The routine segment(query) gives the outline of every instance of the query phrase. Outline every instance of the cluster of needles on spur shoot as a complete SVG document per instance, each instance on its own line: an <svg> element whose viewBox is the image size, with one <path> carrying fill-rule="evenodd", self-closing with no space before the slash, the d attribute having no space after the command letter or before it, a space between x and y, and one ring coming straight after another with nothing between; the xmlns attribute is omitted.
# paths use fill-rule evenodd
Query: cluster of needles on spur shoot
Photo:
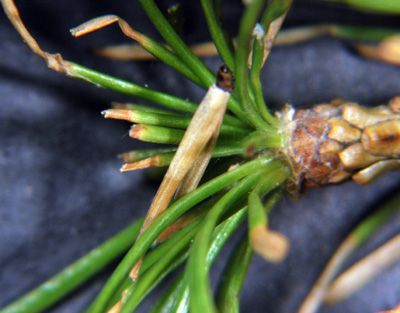
<svg viewBox="0 0 400 313"><path fill-rule="evenodd" d="M274 44L324 34L345 38L359 39L360 28L329 25L309 27L278 35L293 0L245 1L237 39L230 38L224 30L220 19L221 1L200 0L211 37L224 64L216 73L208 68L184 42L153 0L138 0L163 39L163 43L133 29L128 22L116 15L97 17L71 30L73 36L78 37L117 22L124 35L135 41L153 57L163 62L205 90L204 98L199 104L170 94L164 93L104 74L63 59L60 54L51 54L42 50L25 27L12 0L1 0L5 12L30 49L45 60L50 68L72 77L162 106L162 109L129 103L114 103L112 108L102 112L105 118L123 120L133 123L128 136L138 140L172 146L126 152L120 156L124 161L122 172L154 167L169 167L146 216L100 246L62 272L0 312L39 312L46 309L122 254L128 251L86 313L132 313L150 292L172 271L184 264L182 272L154 306L151 312L238 312L240 293L254 251L270 263L281 263L288 255L290 243L286 236L272 229L269 224L269 213L285 192L297 195L305 189L343 181L352 178L360 184L367 184L388 171L400 169L400 119L399 98L395 98L387 105L370 110L342 99L297 110L289 105L275 114L268 109L263 93L260 74ZM381 251L399 251L396 237L334 281L334 276L348 255L396 210L391 202L357 227L343 243L300 309L301 313L314 312L322 302L333 302L343 298L343 282L378 264L379 271L400 256L381 260ZM233 252L215 292L212 288L209 275L210 267L227 240L246 219L248 229ZM358 49L366 55L396 63L396 38L390 38L374 50L359 44ZM379 39L393 32L385 30L374 32L372 36ZM370 2L361 3L357 0L354 4L368 10L374 8ZM347 289L349 293L360 287L359 280ZM111 55L117 58L121 50L111 50ZM368 279L377 273L369 271Z"/></svg>

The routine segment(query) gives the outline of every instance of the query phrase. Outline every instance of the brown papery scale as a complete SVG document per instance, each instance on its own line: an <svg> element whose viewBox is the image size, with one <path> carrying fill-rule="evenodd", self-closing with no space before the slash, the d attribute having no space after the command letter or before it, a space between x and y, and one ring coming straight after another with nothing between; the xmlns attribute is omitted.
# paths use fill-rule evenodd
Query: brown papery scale
<svg viewBox="0 0 400 313"><path fill-rule="evenodd" d="M224 64L219 69L217 75L216 83L217 87L218 87L226 92L232 93L231 92L233 91L234 87L234 83L232 71Z"/></svg>
<svg viewBox="0 0 400 313"><path fill-rule="evenodd" d="M287 105L285 109L278 114L284 123L285 148L279 150L279 154L283 154L288 160L293 170L293 175L288 187L290 192L297 192L309 188L317 187L331 183L339 183L351 177L360 184L367 184L386 172L392 170L398 170L400 166L400 140L386 140L390 138L400 138L400 115L393 107L393 99L389 105L371 109L362 107L357 104L341 100L334 100L330 103L316 105L310 108L295 111L293 107ZM375 167L379 161L383 173L376 173ZM373 137L373 144L370 142Z"/></svg>

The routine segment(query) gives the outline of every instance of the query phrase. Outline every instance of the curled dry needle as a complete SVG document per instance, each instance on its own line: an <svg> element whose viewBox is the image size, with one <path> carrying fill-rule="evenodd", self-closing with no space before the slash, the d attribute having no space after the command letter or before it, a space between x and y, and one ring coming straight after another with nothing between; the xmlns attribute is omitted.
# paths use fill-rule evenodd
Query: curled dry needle
<svg viewBox="0 0 400 313"><path fill-rule="evenodd" d="M381 205L370 215L359 223L343 241L338 248L324 269L299 309L297 313L309 313L316 312L324 301L332 304L334 300L342 300L356 290L360 288L371 279L375 275L386 267L397 258L398 250L398 240L394 240L389 244L385 244L366 258L359 261L359 265L355 265L335 279L345 263L354 251L358 248L388 220L398 213L400 208L399 202L400 195L398 194ZM365 273L365 268L374 268L369 273ZM346 281L352 283L346 286ZM394 254L392 250L397 250ZM355 276L358 278L352 280Z"/></svg>
<svg viewBox="0 0 400 313"><path fill-rule="evenodd" d="M400 258L400 235L398 234L383 245L368 255L343 273L333 281L324 298L324 303L331 304L341 301L352 294L362 286L364 285L374 277L392 264Z"/></svg>
<svg viewBox="0 0 400 313"><path fill-rule="evenodd" d="M261 18L261 29L268 26L267 31L257 32L252 49L248 43L248 37L252 32L262 6L262 1L256 1L249 6L244 15L238 41L238 49L235 57L236 65L227 45L222 44L217 47L224 59L235 67L239 87L237 93L232 95L232 75L227 67L221 67L216 85L212 85L196 111L190 103L174 99L182 111L194 113L181 141L178 133L168 138L179 138L180 143L177 149L171 151L159 150L139 155L124 155L136 165L126 164L121 170L170 165L167 173L148 213L138 239L138 245L133 247L127 257L134 261L123 261L123 267L105 288L104 296L90 308L97 313L110 306L109 290L115 291L122 280L127 264L135 265L130 272L130 277L135 280L138 275L143 253L160 234L153 230L161 224L167 228L172 222L157 218L168 208L174 193L177 200L193 190L192 195L198 195L210 186L206 184L195 190L214 151L214 157L221 145L215 147L227 106L242 122L232 116L225 116L225 127L237 125L242 141L240 147L230 146L232 155L243 153L245 158L256 159L230 172L223 177L237 177L223 185L219 180L219 190L234 185L222 196L204 219L203 227L196 236L189 259L188 268L194 273L188 276L188 285L192 294L191 309L196 313L204 302L211 312L215 309L209 293L206 272L198 272L195 268L204 268L209 241L221 215L248 193L249 237L251 246L268 260L278 262L286 256L289 244L287 238L269 229L262 199L273 190L285 184L289 192L296 193L302 189L340 182L351 177L360 184L367 184L386 172L400 169L400 118L398 98L393 99L388 106L366 109L354 103L338 100L297 111L289 105L274 117L266 110L258 80L259 70L265 61L291 1L283 2L275 0L271 2L271 7L285 3L277 17L272 18L267 14ZM176 54L132 29L125 21L116 16L109 15L86 22L71 31L73 35L79 36L118 21L123 32L143 45L155 55L203 87L209 87L213 76L204 66L191 58L191 52L183 46L175 46ZM94 73L63 60L60 55L43 52L25 28L12 1L2 0L3 7L16 28L32 50L46 60L50 68L67 74L94 82L98 79ZM104 111L105 117L131 120L141 118L124 108ZM179 211L182 215L185 202L179 200L169 207L172 212ZM116 302L110 312L128 311L122 300ZM143 126L135 126L131 132L133 136L143 139ZM189 66L183 66L178 57L179 52L186 54ZM153 18L160 20L158 13L149 0L147 9L151 8ZM152 239L144 244L143 236L149 228ZM181 220L176 226L177 230L189 223ZM217 192L214 190L204 197L195 201L201 201ZM249 82L247 64L251 71L251 83ZM127 296L126 303L132 303L133 299ZM139 256L133 254L137 250L142 252ZM253 170L246 174L245 167ZM214 32L213 36L220 36Z"/></svg>

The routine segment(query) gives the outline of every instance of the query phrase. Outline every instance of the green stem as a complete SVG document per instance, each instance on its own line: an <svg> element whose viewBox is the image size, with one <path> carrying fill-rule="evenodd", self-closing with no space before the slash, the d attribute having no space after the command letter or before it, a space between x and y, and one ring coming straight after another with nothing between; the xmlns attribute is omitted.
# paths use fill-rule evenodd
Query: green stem
<svg viewBox="0 0 400 313"><path fill-rule="evenodd" d="M124 305L120 313L128 313L134 310L148 293L154 288L160 280L177 266L185 260L187 255L188 245L198 230L199 222L201 221L196 221L194 226L177 242L166 251L161 258L142 274L138 280L124 294Z"/></svg>
<svg viewBox="0 0 400 313"><path fill-rule="evenodd" d="M209 248L206 261L206 265L207 271L212 264L226 242L230 237L236 229L244 220L246 216L247 212L247 207L241 209L231 216L217 227L214 231L212 241ZM181 283L173 283L176 289L173 293L170 289L169 292L174 299L167 300L163 300L167 302L165 303L170 303L169 309L168 313L171 312L178 312L180 313L188 311L189 293L188 282L187 278L188 274L187 270L185 270L184 275L179 277Z"/></svg>
<svg viewBox="0 0 400 313"><path fill-rule="evenodd" d="M129 296L121 312L122 313L128 313L134 310L139 303L144 297L160 280L180 263L186 259L187 252L183 252L199 229L198 224L201 220L198 220L191 230L183 237L180 240L170 247L170 249L163 254L162 258L158 258L159 261L146 271L142 275L139 279L126 294ZM209 251L208 260L210 265L220 250L227 240L237 227L244 219L246 212L240 211L240 213L236 214L224 222L215 229L213 242Z"/></svg>
<svg viewBox="0 0 400 313"><path fill-rule="evenodd" d="M173 114L177 116L184 116L181 114L176 112L172 113L168 110L152 107L153 106L144 105L129 103L117 103L113 102L112 104L112 108L115 109L129 110L134 111L139 110L145 112L163 114Z"/></svg>
<svg viewBox="0 0 400 313"><path fill-rule="evenodd" d="M261 19L261 23L262 27L266 30L268 30L269 25L275 20L284 14L289 10L293 0L273 0L268 6L267 10L264 13Z"/></svg>
<svg viewBox="0 0 400 313"><path fill-rule="evenodd" d="M140 301L146 295L142 292L148 292L156 285L156 280L159 280L163 277L179 263L178 253L182 248L182 240L188 239L190 240L193 236L187 235L193 232L204 217L204 216L214 203L216 203L221 196L215 196L204 202L195 209L191 210L183 216L177 220L174 224L179 223L182 227L172 225L173 230L167 234L163 233L158 239L159 244L146 255L140 270L140 278L135 284L128 276L126 281L119 289L111 302L112 306L120 300L123 293L124 301L125 302L128 293L132 294L134 292L134 296ZM156 277L147 287L151 289L143 289L143 283L149 283L148 278L153 269L154 264L160 270L158 261L165 264L162 270ZM165 263L166 258L170 258L170 262ZM171 251L177 252L171 256ZM141 293L139 298L136 297Z"/></svg>
<svg viewBox="0 0 400 313"><path fill-rule="evenodd" d="M138 1L147 14L150 20L164 39L176 54L199 78L207 87L211 86L215 81L215 75L199 60L178 35L159 9L153 0L138 0Z"/></svg>
<svg viewBox="0 0 400 313"><path fill-rule="evenodd" d="M209 0L201 0L201 2L203 9L212 38L223 61L229 68L234 69L234 56L232 50L232 44L229 44L224 35L224 31L220 26L215 10L214 3Z"/></svg>
<svg viewBox="0 0 400 313"><path fill-rule="evenodd" d="M194 54L178 35L161 12L153 0L138 0L142 7L146 12L149 18L162 36L177 55L199 78L206 86L211 86L215 81L215 76ZM244 113L241 109L238 102L231 99L228 103L228 108L238 117L242 120L246 120L246 117Z"/></svg>
<svg viewBox="0 0 400 313"><path fill-rule="evenodd" d="M1 310L0 313L30 313L41 312L55 303L82 284L126 251L135 241L144 220L140 219L90 252L38 287Z"/></svg>
<svg viewBox="0 0 400 313"><path fill-rule="evenodd" d="M139 110L130 110L133 112L129 116L129 121L133 123L138 123L148 125L168 127L182 129L186 129L190 123L192 118L178 115L170 114L163 114L145 111ZM223 134L233 136L240 136L247 135L250 131L236 126L225 124L221 126L220 134Z"/></svg>
<svg viewBox="0 0 400 313"><path fill-rule="evenodd" d="M136 150L130 151L122 154L117 157L124 159L123 160L127 163L132 163L152 157L160 154L164 154L171 153L172 151L172 156L174 155L177 148L175 147L168 147L164 148L156 148L152 149Z"/></svg>
<svg viewBox="0 0 400 313"><path fill-rule="evenodd" d="M250 75L251 79L251 85L255 98L255 100L258 110L264 119L270 124L277 127L281 122L271 114L267 108L262 90L262 84L260 79L260 75L263 63L264 47L261 38L254 37L254 40L252 54L252 63Z"/></svg>
<svg viewBox="0 0 400 313"><path fill-rule="evenodd" d="M253 97L250 94L250 85L249 81L247 60L250 52L250 41L252 37L252 32L255 25L261 9L264 4L264 0L255 0L247 7L241 21L235 58L235 75L239 98L244 110L247 114L247 118L254 127L258 129L265 129L273 131L268 123L262 119L262 117L257 112Z"/></svg>
<svg viewBox="0 0 400 313"><path fill-rule="evenodd" d="M125 94L136 97L142 98L172 109L184 112L194 113L197 108L197 104L189 101L160 92L125 81L87 68L74 63L69 63L69 75L92 83L98 86L100 86Z"/></svg>
<svg viewBox="0 0 400 313"><path fill-rule="evenodd" d="M249 154L249 153L262 150L278 148L283 148L283 139L282 134L276 131L270 132L263 130L257 130L246 136L242 143L244 152Z"/></svg>
<svg viewBox="0 0 400 313"><path fill-rule="evenodd" d="M187 282L187 274L185 270L181 273L183 274L182 279L180 283L177 287L176 294L175 293L176 297L173 300L172 304L171 309L168 313L185 313L189 311L189 290Z"/></svg>
<svg viewBox="0 0 400 313"><path fill-rule="evenodd" d="M150 166L146 164L146 167L161 167L168 166L171 162L175 154L176 148L167 148L163 149L162 148L158 149L140 150L129 152L119 156L127 163L134 163L141 160L152 157L156 157L157 161ZM243 152L243 148L239 146L240 147L228 146L216 146L212 154L212 158L216 158L225 157L236 155L241 155ZM149 157L143 157L147 155ZM139 169L138 167L134 169ZM155 152L159 151L159 153ZM138 154L135 153L138 152Z"/></svg>
<svg viewBox="0 0 400 313"><path fill-rule="evenodd" d="M183 130L171 128L147 125L135 124L131 129L130 136L134 138L145 142L149 142L163 144L169 144L178 145L181 141L186 131Z"/></svg>
<svg viewBox="0 0 400 313"><path fill-rule="evenodd" d="M252 172L256 171L268 165L274 159L270 157L264 157L249 162L202 185L194 191L183 197L171 205L148 229L137 241L121 262L108 281L99 295L90 307L87 312L94 313L101 313L108 305L110 300L131 269L139 260L161 233L180 216L195 205L218 191L223 189Z"/></svg>
<svg viewBox="0 0 400 313"><path fill-rule="evenodd" d="M136 124L131 127L130 133L130 137L146 142L158 143L163 144L168 144L179 145L185 133L185 130L180 129L165 127L146 125ZM225 133L220 135L217 140L217 145L238 147L245 136L238 134L234 134L231 136Z"/></svg>
<svg viewBox="0 0 400 313"><path fill-rule="evenodd" d="M215 226L218 220L225 210L231 205L235 203L243 194L247 193L260 177L261 172L257 172L250 175L241 181L224 196L217 203L210 211L202 224L201 229L197 234L192 245L189 258L187 264L188 279L190 298L190 311L194 313L201 312L216 312L216 308L212 298L210 283L209 284L206 266L206 257L212 233Z"/></svg>
<svg viewBox="0 0 400 313"><path fill-rule="evenodd" d="M240 308L239 303L241 290L253 256L253 252L249 244L249 240L246 233L229 258L229 262L226 267L222 275L222 278L218 287L216 295L216 304L219 312L224 313L238 313Z"/></svg>
<svg viewBox="0 0 400 313"><path fill-rule="evenodd" d="M273 189L274 189L283 183L289 177L290 173L289 169L281 165L264 173L263 177L259 181L253 190L250 194L248 199L249 211L248 217L249 229L250 233L253 228L254 228L260 225L267 228L268 218L269 212L276 203L280 197L280 192L274 193L268 200L264 206L261 199Z"/></svg>
<svg viewBox="0 0 400 313"><path fill-rule="evenodd" d="M198 104L193 102L148 88L140 86L124 80L119 79L90 69L74 63L65 61L68 66L68 75L75 78L79 78L96 85L128 95L141 98L181 112L193 113L197 110ZM234 116L225 115L224 122L241 127L243 127L243 123Z"/></svg>
<svg viewBox="0 0 400 313"><path fill-rule="evenodd" d="M149 313L173 313L178 312L182 313L182 308L174 309L175 303L180 299L184 297L180 293L185 292L185 288L183 288L184 281L184 277L185 273L181 272L179 276L175 280L173 283L157 302L155 306L154 305ZM185 304L182 305L185 306Z"/></svg>
<svg viewBox="0 0 400 313"><path fill-rule="evenodd" d="M198 85L207 90L208 86L204 82L182 62L182 60L164 46L155 40L145 35L140 34L139 38L137 41L143 48L160 60L169 66L173 68L183 75L191 80Z"/></svg>

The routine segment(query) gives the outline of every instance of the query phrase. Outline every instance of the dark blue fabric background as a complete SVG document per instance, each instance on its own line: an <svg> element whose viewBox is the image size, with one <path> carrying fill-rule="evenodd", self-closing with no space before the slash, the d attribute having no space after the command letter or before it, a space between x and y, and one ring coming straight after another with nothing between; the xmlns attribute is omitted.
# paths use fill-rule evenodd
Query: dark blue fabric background
<svg viewBox="0 0 400 313"><path fill-rule="evenodd" d="M128 137L129 124L117 121L104 120L99 113L113 101L138 101L64 76L47 69L43 61L28 50L2 13L0 19L0 300L1 307L38 285L145 213L158 186L142 172L120 174L121 161L115 157L120 153L144 145ZM292 245L288 259L279 265L272 265L255 256L246 281L241 302L242 312L294 313L333 252L349 231L378 204L400 188L399 173L393 173L365 188L352 183L310 191L298 201L284 199L271 216L271 227L289 236ZM362 58L354 52L349 44L333 38L324 37L292 46L274 49L263 74L266 100L276 109L286 102L299 106L326 101L339 97L371 105L385 103L392 97L400 94L400 68ZM71 38L68 30L86 20L104 14L118 14L138 30L159 38L137 3L124 1L36 1L18 1L23 20L43 49L50 52L60 52L66 59L133 82L196 101L201 99L204 92L159 62L129 63L106 60L93 55L91 47L129 42L115 26L78 39ZM397 263L346 301L336 306L320 309L322 313L355 312L373 312L390 309L400 302L400 263ZM303 1L298 3L288 17L287 26L324 22L357 22L366 24L400 26L397 18L377 17ZM111 271L110 267L49 312L81 312L98 292ZM192 44L210 39L198 5L192 1L186 3L188 17L185 26L185 39ZM353 258L359 258L400 230L400 219L398 215ZM241 11L240 3L232 2L224 13L228 29L235 35ZM227 247L213 268L213 278L218 276L230 252ZM147 312L157 298L151 296L138 311ZM215 57L204 59L211 68L217 69L221 61Z"/></svg>

